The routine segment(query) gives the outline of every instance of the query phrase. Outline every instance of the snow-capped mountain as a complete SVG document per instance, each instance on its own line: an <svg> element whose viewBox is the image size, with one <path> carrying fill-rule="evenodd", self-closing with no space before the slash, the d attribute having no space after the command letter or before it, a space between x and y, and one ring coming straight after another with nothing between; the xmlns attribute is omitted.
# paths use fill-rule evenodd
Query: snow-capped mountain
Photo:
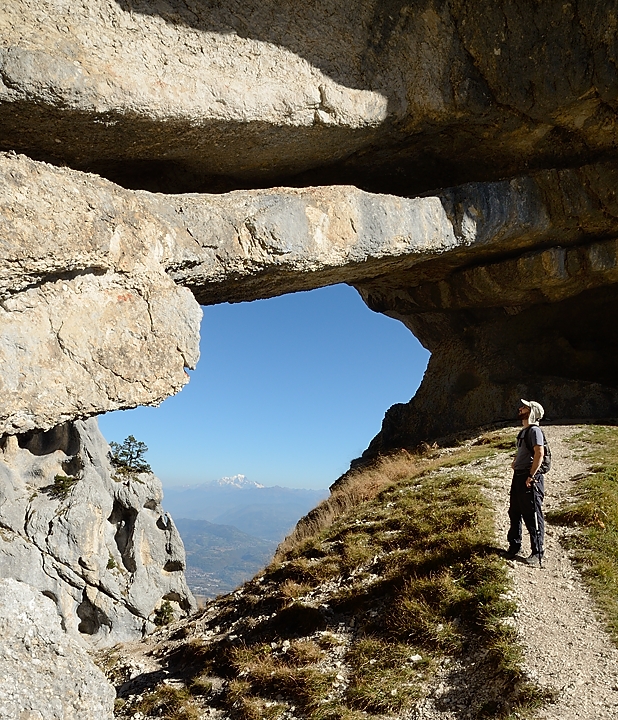
<svg viewBox="0 0 618 720"><path fill-rule="evenodd" d="M232 526L250 535L267 540L281 541L300 519L320 501L328 495L328 490L295 489L276 486L265 486L247 479L244 475L240 474L200 485L165 488L163 506L175 519L185 518Z"/></svg>
<svg viewBox="0 0 618 720"><path fill-rule="evenodd" d="M238 474L230 477L223 477L211 483L223 487L233 487L241 489L256 488L264 488L265 486L250 480L243 474Z"/></svg>

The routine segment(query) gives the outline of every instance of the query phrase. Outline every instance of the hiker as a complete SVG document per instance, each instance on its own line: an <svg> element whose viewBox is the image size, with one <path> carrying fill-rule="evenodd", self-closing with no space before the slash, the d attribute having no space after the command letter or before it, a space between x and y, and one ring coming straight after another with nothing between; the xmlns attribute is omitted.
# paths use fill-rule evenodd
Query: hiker
<svg viewBox="0 0 618 720"><path fill-rule="evenodd" d="M514 471L510 492L510 503L508 512L510 521L510 526L507 537L509 544L506 556L511 559L518 555L522 541L522 518L530 535L531 543L531 555L524 560L531 567L541 567L544 550L544 522L542 510L544 495L544 476L543 471L550 457L545 458L546 439L538 423L544 415L544 409L538 402L522 400L518 413L523 426L517 437L517 452L511 465Z"/></svg>

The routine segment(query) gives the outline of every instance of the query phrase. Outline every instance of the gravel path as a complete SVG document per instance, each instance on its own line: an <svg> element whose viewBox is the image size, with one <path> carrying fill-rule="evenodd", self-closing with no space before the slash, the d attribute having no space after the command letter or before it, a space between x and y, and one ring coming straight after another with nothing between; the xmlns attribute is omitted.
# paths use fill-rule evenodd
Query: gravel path
<svg viewBox="0 0 618 720"><path fill-rule="evenodd" d="M592 601L560 540L569 530L549 525L546 531L544 568L540 570L529 567L517 559L509 562L519 607L516 622L525 651L529 672L542 686L558 690L558 701L538 714L544 720L596 720L618 717L618 649L613 646L599 619ZM575 480L587 471L587 464L576 458L571 447L565 440L582 428L571 426L549 426L544 429L552 451L552 469L546 479L545 511L558 506L570 496ZM508 494L511 473L505 470L500 484L496 483L492 495L498 509L497 522L500 540L506 548ZM524 547L529 555L528 537L524 530Z"/></svg>

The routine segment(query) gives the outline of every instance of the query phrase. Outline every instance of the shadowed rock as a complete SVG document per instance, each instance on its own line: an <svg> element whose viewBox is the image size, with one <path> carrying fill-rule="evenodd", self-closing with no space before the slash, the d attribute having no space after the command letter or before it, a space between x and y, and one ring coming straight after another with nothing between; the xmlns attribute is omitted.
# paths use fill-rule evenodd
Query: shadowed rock
<svg viewBox="0 0 618 720"><path fill-rule="evenodd" d="M573 166L616 153L616 102L618 82L614 8L602 0L583 0L575 4L454 0L448 3L431 0L375 2L371 0L307 0L164 1L130 0L54 3L15 0L0 9L0 148L101 173L127 186L177 192L214 190L281 184L353 183L374 191L407 194L435 188L526 173L532 168Z"/></svg>

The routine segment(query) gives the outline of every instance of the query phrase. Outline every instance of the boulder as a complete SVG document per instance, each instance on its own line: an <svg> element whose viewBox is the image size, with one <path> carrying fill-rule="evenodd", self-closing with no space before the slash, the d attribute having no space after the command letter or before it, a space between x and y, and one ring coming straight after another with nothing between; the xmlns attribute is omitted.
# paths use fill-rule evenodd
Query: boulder
<svg viewBox="0 0 618 720"><path fill-rule="evenodd" d="M0 447L0 577L17 579L37 589L55 602L64 629L69 635L88 639L94 646L108 646L121 641L139 638L155 628L159 611L167 601L176 618L195 610L195 603L184 578L185 560L184 547L172 520L161 508L162 491L160 482L152 473L118 474L110 464L108 447L93 419L62 424L53 429L3 437Z"/></svg>
<svg viewBox="0 0 618 720"><path fill-rule="evenodd" d="M0 717L18 720L112 720L115 695L115 690L107 681L103 673L93 662L80 642L65 633L54 602L39 591L26 584L12 579L0 578L0 678Z"/></svg>

